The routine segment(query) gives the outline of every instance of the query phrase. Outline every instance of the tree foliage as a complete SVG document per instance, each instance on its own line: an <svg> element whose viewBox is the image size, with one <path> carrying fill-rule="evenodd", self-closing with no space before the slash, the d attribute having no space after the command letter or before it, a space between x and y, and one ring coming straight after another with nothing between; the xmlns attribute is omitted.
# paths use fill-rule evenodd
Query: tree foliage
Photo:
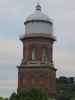
<svg viewBox="0 0 75 100"><path fill-rule="evenodd" d="M18 91L17 95L16 93L14 93L11 95L9 100L48 100L48 96L40 90L36 89L33 89L29 90L24 90Z"/></svg>
<svg viewBox="0 0 75 100"><path fill-rule="evenodd" d="M57 95L58 99L56 100L72 100L70 99L75 97L75 86L74 79L75 78L71 77L68 78L63 76L58 78L57 78L56 82L57 90Z"/></svg>
<svg viewBox="0 0 75 100"><path fill-rule="evenodd" d="M6 98L0 97L0 100L8 100L8 98Z"/></svg>

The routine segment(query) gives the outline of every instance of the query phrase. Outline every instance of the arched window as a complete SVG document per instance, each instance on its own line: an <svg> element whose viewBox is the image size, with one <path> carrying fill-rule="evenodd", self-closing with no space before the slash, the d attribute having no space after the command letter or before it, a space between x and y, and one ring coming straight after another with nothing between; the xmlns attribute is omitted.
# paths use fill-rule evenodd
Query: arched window
<svg viewBox="0 0 75 100"><path fill-rule="evenodd" d="M43 61L47 62L48 60L48 48L43 48L43 53L42 57Z"/></svg>
<svg viewBox="0 0 75 100"><path fill-rule="evenodd" d="M36 60L36 48L32 48L32 60Z"/></svg>

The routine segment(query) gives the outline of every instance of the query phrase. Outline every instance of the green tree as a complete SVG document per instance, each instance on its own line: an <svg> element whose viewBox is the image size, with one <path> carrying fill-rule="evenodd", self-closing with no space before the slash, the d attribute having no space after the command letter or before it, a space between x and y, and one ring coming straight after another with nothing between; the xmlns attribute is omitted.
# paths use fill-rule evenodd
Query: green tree
<svg viewBox="0 0 75 100"><path fill-rule="evenodd" d="M17 94L16 93L12 93L9 99L10 100L16 100L17 96Z"/></svg>
<svg viewBox="0 0 75 100"><path fill-rule="evenodd" d="M3 99L6 100L8 100L8 98Z"/></svg>
<svg viewBox="0 0 75 100"><path fill-rule="evenodd" d="M36 89L32 88L34 89L28 90L24 90L18 91L17 95L16 93L14 93L11 95L9 100L48 100L48 97L46 93L45 93L40 90Z"/></svg>
<svg viewBox="0 0 75 100"><path fill-rule="evenodd" d="M0 97L0 100L4 100L3 97Z"/></svg>
<svg viewBox="0 0 75 100"><path fill-rule="evenodd" d="M0 97L0 100L8 100L8 98L6 98Z"/></svg>

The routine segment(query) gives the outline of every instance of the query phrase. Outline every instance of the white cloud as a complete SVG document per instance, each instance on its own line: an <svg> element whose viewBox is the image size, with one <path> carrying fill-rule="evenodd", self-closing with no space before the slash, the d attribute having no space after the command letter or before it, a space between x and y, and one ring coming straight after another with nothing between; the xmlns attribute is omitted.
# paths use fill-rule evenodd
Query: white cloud
<svg viewBox="0 0 75 100"><path fill-rule="evenodd" d="M0 88L15 88L13 87L17 88L17 80L0 80Z"/></svg>
<svg viewBox="0 0 75 100"><path fill-rule="evenodd" d="M22 57L22 46L21 42L20 42L17 40L0 40L0 61L1 65L3 63L11 64L20 62L20 61Z"/></svg>
<svg viewBox="0 0 75 100"><path fill-rule="evenodd" d="M0 80L0 96L6 97L5 98L10 96L12 93L17 91L17 80Z"/></svg>
<svg viewBox="0 0 75 100"><path fill-rule="evenodd" d="M54 56L53 54L54 58L54 62L55 66L58 70L57 72L57 76L60 76L62 75L65 76L63 75L68 76L75 76L75 67L74 69L75 63L75 53L73 52L67 51L60 48L56 48L55 46L54 51Z"/></svg>
<svg viewBox="0 0 75 100"><path fill-rule="evenodd" d="M0 20L4 21L2 20L7 21L11 20L11 18L14 18L14 14L16 17L16 12L15 14L16 9L12 6L12 2L11 4L8 0L0 0L0 13L1 17L0 15Z"/></svg>

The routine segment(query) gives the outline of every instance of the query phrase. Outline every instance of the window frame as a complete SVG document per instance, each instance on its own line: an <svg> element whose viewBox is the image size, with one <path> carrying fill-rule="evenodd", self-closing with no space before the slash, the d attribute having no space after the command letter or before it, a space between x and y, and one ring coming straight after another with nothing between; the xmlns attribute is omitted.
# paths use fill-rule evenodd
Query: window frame
<svg viewBox="0 0 75 100"><path fill-rule="evenodd" d="M48 48L47 47L43 47L42 52L42 59L44 62L48 62L49 58L48 52Z"/></svg>
<svg viewBox="0 0 75 100"><path fill-rule="evenodd" d="M32 61L36 60L36 48L34 46L32 49L31 57Z"/></svg>

